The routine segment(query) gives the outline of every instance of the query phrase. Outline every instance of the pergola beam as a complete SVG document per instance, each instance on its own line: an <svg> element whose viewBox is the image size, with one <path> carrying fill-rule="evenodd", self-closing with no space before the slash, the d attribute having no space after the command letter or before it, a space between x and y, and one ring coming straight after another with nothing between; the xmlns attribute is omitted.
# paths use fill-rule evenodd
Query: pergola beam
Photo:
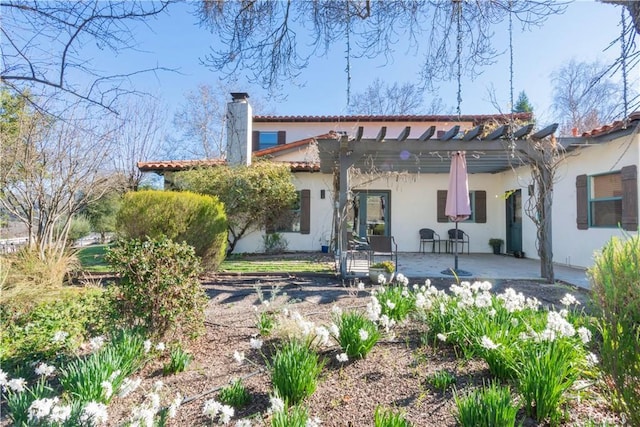
<svg viewBox="0 0 640 427"><path fill-rule="evenodd" d="M534 125L533 122L522 127L516 131L513 135L514 139L517 139L522 138L529 134L533 129Z"/></svg>
<svg viewBox="0 0 640 427"><path fill-rule="evenodd" d="M431 126L417 139L420 141L424 141L428 140L434 135L436 130L436 126L434 125L432 126Z"/></svg>
<svg viewBox="0 0 640 427"><path fill-rule="evenodd" d="M485 140L492 141L501 138L506 134L508 127L507 125L502 125L485 137Z"/></svg>
<svg viewBox="0 0 640 427"><path fill-rule="evenodd" d="M542 139L553 134L557 129L559 124L555 123L544 128L537 132L532 135L531 136L532 139Z"/></svg>
<svg viewBox="0 0 640 427"><path fill-rule="evenodd" d="M454 138L459 133L460 125L456 125L453 127L448 131L444 134L442 136L440 139L442 141L448 141Z"/></svg>
<svg viewBox="0 0 640 427"><path fill-rule="evenodd" d="M376 138L376 141L379 142L383 141L386 135L387 128L386 126L382 126Z"/></svg>
<svg viewBox="0 0 640 427"><path fill-rule="evenodd" d="M355 139L356 141L360 141L362 138L364 130L364 128L363 126L359 126L356 133Z"/></svg>
<svg viewBox="0 0 640 427"><path fill-rule="evenodd" d="M410 126L406 126L401 132L398 137L397 140L398 141L405 141L408 137L410 133L411 129L411 127Z"/></svg>
<svg viewBox="0 0 640 427"><path fill-rule="evenodd" d="M465 141L470 141L477 138L481 134L484 127L483 125L479 125L474 128L470 130L466 133L465 134L462 139Z"/></svg>

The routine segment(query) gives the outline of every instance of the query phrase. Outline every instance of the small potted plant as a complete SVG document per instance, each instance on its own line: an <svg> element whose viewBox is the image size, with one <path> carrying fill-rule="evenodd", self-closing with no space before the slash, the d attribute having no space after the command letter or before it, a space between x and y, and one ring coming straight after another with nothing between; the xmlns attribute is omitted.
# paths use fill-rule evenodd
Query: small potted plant
<svg viewBox="0 0 640 427"><path fill-rule="evenodd" d="M395 265L393 261L388 260L386 261L379 262L372 264L369 268L369 274L370 280L375 283L379 283L379 276L381 275L386 279L386 283L390 283L394 277L395 271Z"/></svg>
<svg viewBox="0 0 640 427"><path fill-rule="evenodd" d="M504 242L502 239L498 238L490 238L489 240L489 244L493 249L493 253L497 255L501 253L501 248Z"/></svg>

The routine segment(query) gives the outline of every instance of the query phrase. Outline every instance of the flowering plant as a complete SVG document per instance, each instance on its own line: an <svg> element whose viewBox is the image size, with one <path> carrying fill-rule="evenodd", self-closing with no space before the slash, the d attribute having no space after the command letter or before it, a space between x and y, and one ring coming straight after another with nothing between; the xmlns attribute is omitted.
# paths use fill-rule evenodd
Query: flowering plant
<svg viewBox="0 0 640 427"><path fill-rule="evenodd" d="M393 273L395 270L395 265L393 261L381 261L383 262L378 262L371 265L369 269L382 269L386 271L388 273Z"/></svg>

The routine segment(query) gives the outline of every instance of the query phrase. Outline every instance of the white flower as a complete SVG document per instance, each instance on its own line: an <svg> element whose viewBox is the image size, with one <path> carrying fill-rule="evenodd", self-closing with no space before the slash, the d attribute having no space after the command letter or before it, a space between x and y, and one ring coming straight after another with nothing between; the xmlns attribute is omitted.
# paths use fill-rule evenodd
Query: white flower
<svg viewBox="0 0 640 427"><path fill-rule="evenodd" d="M360 329L359 332L359 336L362 341L364 341L368 339L369 335L368 331L367 331L364 329Z"/></svg>
<svg viewBox="0 0 640 427"><path fill-rule="evenodd" d="M119 389L118 397L124 398L125 397L137 389L140 385L142 380L139 378L135 379L125 378L122 383Z"/></svg>
<svg viewBox="0 0 640 427"><path fill-rule="evenodd" d="M567 293L560 301L560 303L567 307L573 304L578 305L581 303L571 294Z"/></svg>
<svg viewBox="0 0 640 427"><path fill-rule="evenodd" d="M481 339L481 346L486 349L490 350L494 350L498 348L500 345L493 342L489 337L485 336L484 335Z"/></svg>
<svg viewBox="0 0 640 427"><path fill-rule="evenodd" d="M348 361L348 355L345 353L341 353L337 355L336 358L338 362L345 363Z"/></svg>
<svg viewBox="0 0 640 427"><path fill-rule="evenodd" d="M0 387L3 388L7 385L8 379L8 374L1 369L0 370Z"/></svg>
<svg viewBox="0 0 640 427"><path fill-rule="evenodd" d="M160 352L162 352L164 351L166 347L164 343L163 342L159 342L155 347L156 350Z"/></svg>
<svg viewBox="0 0 640 427"><path fill-rule="evenodd" d="M71 405L55 405L52 409L48 419L53 423L63 423L67 421L70 417L72 408L71 409Z"/></svg>
<svg viewBox="0 0 640 427"><path fill-rule="evenodd" d="M387 314L380 316L379 322L381 326L385 328L386 332L389 332L389 329L393 327L395 324L395 320L391 319Z"/></svg>
<svg viewBox="0 0 640 427"><path fill-rule="evenodd" d="M92 338L91 337L89 344L92 351L96 351L100 349L104 344L105 340L104 336L97 336Z"/></svg>
<svg viewBox="0 0 640 427"><path fill-rule="evenodd" d="M484 281L480 283L480 290L485 291L485 292L490 290L492 289L492 285L491 283L487 281Z"/></svg>
<svg viewBox="0 0 640 427"><path fill-rule="evenodd" d="M230 406L226 405L222 405L220 413L220 422L221 422L225 425L229 423L231 418L234 416L234 408Z"/></svg>
<svg viewBox="0 0 640 427"><path fill-rule="evenodd" d="M241 419L243 420L238 420L235 425L235 427L252 427L251 421L247 419Z"/></svg>
<svg viewBox="0 0 640 427"><path fill-rule="evenodd" d="M238 364L242 364L245 358L245 356L244 352L242 352L234 351L234 352L233 356L236 361Z"/></svg>
<svg viewBox="0 0 640 427"><path fill-rule="evenodd" d="M50 365L48 365L45 363L41 363L36 367L35 371L36 375L47 377L51 375L55 372L55 367Z"/></svg>
<svg viewBox="0 0 640 427"><path fill-rule="evenodd" d="M316 336L320 339L320 345L323 346L327 345L329 341L329 331L326 327L322 326L320 326L315 328L315 332Z"/></svg>
<svg viewBox="0 0 640 427"><path fill-rule="evenodd" d="M487 292L483 291L476 296L474 303L475 306L479 308L490 307L492 304L492 300L491 295Z"/></svg>
<svg viewBox="0 0 640 427"><path fill-rule="evenodd" d="M492 309L491 309L486 313L492 318L496 316L497 312L493 307Z"/></svg>
<svg viewBox="0 0 640 427"><path fill-rule="evenodd" d="M338 339L340 335L340 331L338 326L334 323L332 323L329 328L330 333L334 336L335 339Z"/></svg>
<svg viewBox="0 0 640 427"><path fill-rule="evenodd" d="M586 359L587 365L591 367L597 365L599 362L598 357L593 353L589 353L586 357Z"/></svg>
<svg viewBox="0 0 640 427"><path fill-rule="evenodd" d="M269 307L270 303L270 301L268 300L263 300L262 303L265 307Z"/></svg>
<svg viewBox="0 0 640 427"><path fill-rule="evenodd" d="M408 278L401 273L398 273L395 278L397 282L403 285L403 286L407 286L408 284Z"/></svg>
<svg viewBox="0 0 640 427"><path fill-rule="evenodd" d="M543 333L545 338L555 338L555 335L558 334L563 337L572 337L576 332L573 326L559 313L552 311L550 311L547 316L547 324L546 329ZM548 330L553 332L556 334L551 334L547 333ZM554 339L549 339L547 340L551 341Z"/></svg>
<svg viewBox="0 0 640 427"><path fill-rule="evenodd" d="M337 305L333 305L331 309L333 315L340 316L342 315L342 309L341 307Z"/></svg>
<svg viewBox="0 0 640 427"><path fill-rule="evenodd" d="M16 378L9 380L7 383L7 387L13 391L17 393L19 393L23 392L26 386L26 382L24 378Z"/></svg>
<svg viewBox="0 0 640 427"><path fill-rule="evenodd" d="M387 300L386 302L386 306L391 310L393 310L395 307L397 305L390 300Z"/></svg>
<svg viewBox="0 0 640 427"><path fill-rule="evenodd" d="M68 336L69 335L67 332L63 331L56 331L51 341L54 343L64 342Z"/></svg>
<svg viewBox="0 0 640 427"><path fill-rule="evenodd" d="M155 408L151 408L146 406L140 406L132 409L132 417L133 425L139 426L142 425L146 427L154 427L154 421L156 413Z"/></svg>
<svg viewBox="0 0 640 427"><path fill-rule="evenodd" d="M208 416L212 419L214 419L218 414L221 410L223 405L219 402L218 403L215 399L206 400L203 406L203 414Z"/></svg>
<svg viewBox="0 0 640 427"><path fill-rule="evenodd" d="M150 406L156 410L160 407L160 395L156 392L151 392L148 397L150 401Z"/></svg>
<svg viewBox="0 0 640 427"><path fill-rule="evenodd" d="M176 396L169 406L168 410L168 414L169 418L175 418L177 414L178 408L181 406L182 402L182 395L179 393L177 393Z"/></svg>
<svg viewBox="0 0 640 427"><path fill-rule="evenodd" d="M281 311L284 318L289 317L289 312L288 308L284 307L283 307Z"/></svg>
<svg viewBox="0 0 640 427"><path fill-rule="evenodd" d="M106 398L105 399L109 400L113 393L113 387L111 382L107 381L103 381L101 384L102 391L102 395Z"/></svg>
<svg viewBox="0 0 640 427"><path fill-rule="evenodd" d="M318 417L314 417L313 419L307 419L305 426L306 427L320 427L318 426L322 423L321 421Z"/></svg>
<svg viewBox="0 0 640 427"><path fill-rule="evenodd" d="M377 280L378 284L383 285L385 285L387 281L384 275L383 274L379 274Z"/></svg>
<svg viewBox="0 0 640 427"><path fill-rule="evenodd" d="M583 344L587 344L591 340L592 336L592 334L590 330L585 327L582 327L578 328L577 332Z"/></svg>
<svg viewBox="0 0 640 427"><path fill-rule="evenodd" d="M438 333L436 337L437 337L437 339L443 342L446 342L447 338L448 337L444 334L440 333Z"/></svg>
<svg viewBox="0 0 640 427"><path fill-rule="evenodd" d="M271 405L268 411L270 413L272 413L284 411L285 405L283 400L277 396L271 396L270 399L270 405Z"/></svg>
<svg viewBox="0 0 640 427"><path fill-rule="evenodd" d="M48 416L50 413L53 407L57 402L59 398L45 398L41 399L37 399L32 402L28 409L28 419L31 421L37 421Z"/></svg>
<svg viewBox="0 0 640 427"><path fill-rule="evenodd" d="M148 340L145 340L143 344L144 348L144 352L147 353L151 350L152 344L151 340L147 339Z"/></svg>
<svg viewBox="0 0 640 427"><path fill-rule="evenodd" d="M107 408L104 404L93 401L88 402L82 410L80 416L80 421L85 424L95 425L98 424L103 424L107 422L108 418Z"/></svg>
<svg viewBox="0 0 640 427"><path fill-rule="evenodd" d="M260 339L256 338L251 338L250 341L250 347L254 349L259 349L262 347L263 343L264 342Z"/></svg>
<svg viewBox="0 0 640 427"><path fill-rule="evenodd" d="M526 299L522 293L516 293L513 288L507 288L503 293L497 296L498 299L503 301L503 304L506 310L511 313L523 310L526 305Z"/></svg>
<svg viewBox="0 0 640 427"><path fill-rule="evenodd" d="M378 300L375 296L371 296L370 302L367 304L366 309L369 320L376 321L378 320L382 310L382 308Z"/></svg>

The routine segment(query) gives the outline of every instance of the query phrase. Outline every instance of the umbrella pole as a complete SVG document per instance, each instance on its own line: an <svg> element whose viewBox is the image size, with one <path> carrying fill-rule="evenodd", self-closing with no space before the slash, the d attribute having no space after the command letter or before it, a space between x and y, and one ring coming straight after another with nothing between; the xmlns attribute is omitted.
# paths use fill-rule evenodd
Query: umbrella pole
<svg viewBox="0 0 640 427"><path fill-rule="evenodd" d="M454 243L455 247L454 252L455 256L454 257L455 261L454 262L454 271L458 272L458 252L457 247L458 249L458 221L456 221L455 224L455 238Z"/></svg>

